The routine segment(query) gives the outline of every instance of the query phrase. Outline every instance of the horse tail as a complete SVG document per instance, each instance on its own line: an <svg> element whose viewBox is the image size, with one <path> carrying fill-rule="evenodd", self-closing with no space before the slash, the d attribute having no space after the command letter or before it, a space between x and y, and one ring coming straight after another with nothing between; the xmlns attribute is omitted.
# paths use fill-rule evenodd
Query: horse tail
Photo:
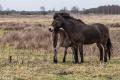
<svg viewBox="0 0 120 80"><path fill-rule="evenodd" d="M112 50L112 44L110 38L108 38L107 45L107 50L109 59L110 61Z"/></svg>

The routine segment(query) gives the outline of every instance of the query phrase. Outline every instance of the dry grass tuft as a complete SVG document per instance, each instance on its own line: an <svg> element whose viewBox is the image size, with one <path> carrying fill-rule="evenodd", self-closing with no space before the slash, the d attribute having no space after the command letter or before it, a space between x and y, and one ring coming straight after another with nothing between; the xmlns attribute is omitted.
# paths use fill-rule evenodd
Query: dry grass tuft
<svg viewBox="0 0 120 80"><path fill-rule="evenodd" d="M108 26L113 27L120 27L120 23L115 23L111 24L106 25Z"/></svg>
<svg viewBox="0 0 120 80"><path fill-rule="evenodd" d="M21 23L17 22L0 22L0 29L7 30L20 30L30 26L35 26L42 27L42 25L40 23L36 24L30 24L25 22Z"/></svg>
<svg viewBox="0 0 120 80"><path fill-rule="evenodd" d="M50 45L51 45L51 41L50 38L51 40L51 35L48 30L47 28L41 27L30 27L26 28L24 30L20 31L13 31L9 32L2 36L1 40L1 44L4 45L10 44L9 45L14 47L18 49L42 49L46 50L49 49Z"/></svg>

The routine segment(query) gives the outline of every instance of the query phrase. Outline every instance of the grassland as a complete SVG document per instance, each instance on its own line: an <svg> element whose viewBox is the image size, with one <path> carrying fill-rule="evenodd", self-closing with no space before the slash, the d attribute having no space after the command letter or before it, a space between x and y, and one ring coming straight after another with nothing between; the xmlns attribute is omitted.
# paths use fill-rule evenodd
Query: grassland
<svg viewBox="0 0 120 80"><path fill-rule="evenodd" d="M99 52L95 44L86 46L85 44L84 49L85 63L81 64L73 64L72 61L72 54L70 49L67 56L67 61L66 63L62 63L62 58L63 56L62 47L59 51L58 57L59 61L58 64L54 64L52 60L53 60L51 37L50 39L51 35L47 30L50 25L52 20L52 16L48 15L44 16L33 15L31 16L0 16L0 67L0 80L120 80L120 30L120 26L119 28L120 20L120 15L80 15L74 16L74 17L82 19L84 21L89 24L96 22L102 23L108 26L110 30L110 35L112 40L113 46L113 51L112 58L109 62L104 64L100 62L99 61ZM9 56L12 56L12 61L10 64L9 60ZM23 48L23 46L18 48L16 45L19 46L23 45L26 44ZM17 39L15 35L19 33L17 36ZM41 36L35 36L39 34ZM28 48L28 44L32 44L29 46ZM32 27L38 27L36 28L32 29L34 28ZM26 39L25 35L26 36L28 37ZM41 43L38 45L36 44ZM23 41L22 42L22 43L19 42ZM43 29L38 29L41 28ZM36 29L38 30L33 30ZM38 34L33 34L36 33Z"/></svg>

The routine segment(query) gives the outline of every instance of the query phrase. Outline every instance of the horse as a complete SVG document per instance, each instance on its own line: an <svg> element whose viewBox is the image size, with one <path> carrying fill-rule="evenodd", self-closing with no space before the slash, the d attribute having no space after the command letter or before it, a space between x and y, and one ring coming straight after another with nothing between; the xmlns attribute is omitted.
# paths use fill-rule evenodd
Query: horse
<svg viewBox="0 0 120 80"><path fill-rule="evenodd" d="M96 23L89 25L85 23L81 20L79 18L79 20L71 16L69 15L71 14L65 13L55 13L53 17L53 20L52 25L54 29L54 33L55 32L59 31L60 28L63 28L67 34L72 43L78 46L79 47L79 51L81 59L81 63L85 62L84 61L83 52L83 45L87 44L91 44L96 43L97 47L99 48L100 54L100 61L103 62L107 62L107 57L108 55L110 61L112 50L112 44L110 39L109 30L105 25L100 23Z"/></svg>
<svg viewBox="0 0 120 80"><path fill-rule="evenodd" d="M60 46L61 47L64 47L64 52L63 63L67 62L66 61L67 50L70 46L73 53L73 63L78 63L78 50L75 46L74 48L68 36L64 30L63 29L59 29L57 33L56 34L52 28L49 28L49 31L52 32L53 45L54 49L54 59L53 59L55 64L56 63L58 62L57 57L57 50ZM57 47L58 47L58 48L57 48Z"/></svg>

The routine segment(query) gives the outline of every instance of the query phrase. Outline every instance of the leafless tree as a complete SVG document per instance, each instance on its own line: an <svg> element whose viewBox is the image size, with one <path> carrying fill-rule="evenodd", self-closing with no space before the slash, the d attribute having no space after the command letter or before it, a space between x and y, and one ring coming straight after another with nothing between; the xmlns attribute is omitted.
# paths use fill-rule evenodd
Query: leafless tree
<svg viewBox="0 0 120 80"><path fill-rule="evenodd" d="M0 3L0 11L4 10L3 9L2 5Z"/></svg>
<svg viewBox="0 0 120 80"><path fill-rule="evenodd" d="M73 6L71 9L71 12L74 13L78 13L79 12L79 8L77 6Z"/></svg>
<svg viewBox="0 0 120 80"><path fill-rule="evenodd" d="M45 15L46 14L46 10L44 6L41 6L40 9L42 15Z"/></svg>

